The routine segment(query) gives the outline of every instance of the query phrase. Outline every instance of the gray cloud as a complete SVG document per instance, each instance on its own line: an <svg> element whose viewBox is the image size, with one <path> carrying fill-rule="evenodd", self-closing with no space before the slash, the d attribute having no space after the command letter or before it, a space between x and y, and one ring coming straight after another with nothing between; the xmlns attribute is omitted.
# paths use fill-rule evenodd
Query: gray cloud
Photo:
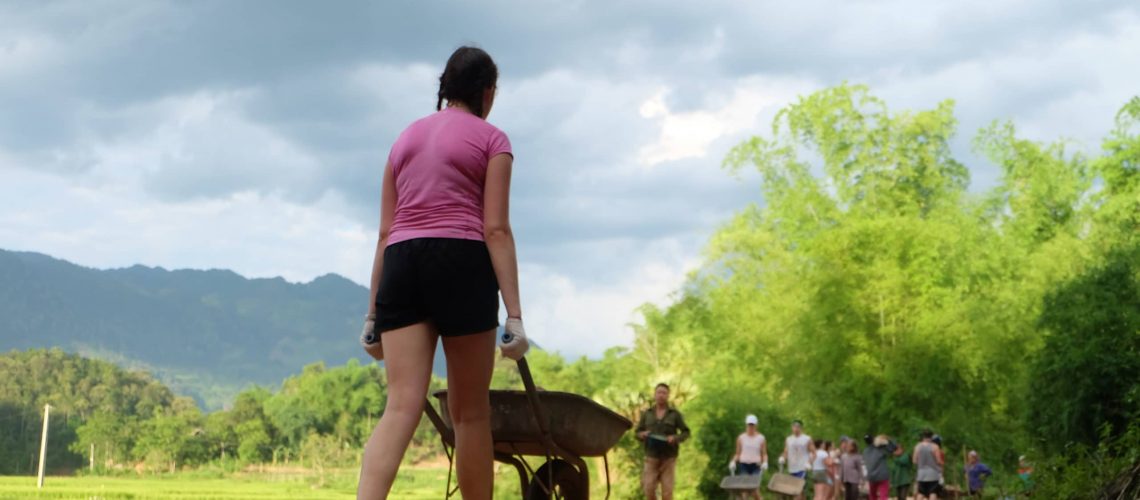
<svg viewBox="0 0 1140 500"><path fill-rule="evenodd" d="M131 189L138 204L230 199L245 192L310 208L335 198L348 218L370 228L376 224L380 173L392 139L411 121L432 111L437 74L451 49L464 42L478 42L495 56L504 75L492 121L509 133L516 150L515 219L527 259L583 281L619 280L656 242L674 241L686 252L696 252L703 237L734 210L757 198L756 179L732 180L719 170L720 157L735 141L767 129L767 119L792 97L775 90L755 121L724 130L698 154L646 165L640 153L663 137L662 121L641 116L638 108L657 93L672 115L757 105L752 101L734 101L734 91L769 81L776 89L806 91L847 80L867 83L894 108L927 108L944 98L956 98L962 128L955 148L972 167L976 186L993 185L997 172L968 151L973 131L995 118L1013 118L1034 138L1069 136L1093 143L1110 125L1113 111L1136 91L1137 70L1127 62L1140 59L1140 8L1127 1L975 1L951 2L875 1L740 2L560 1L231 2L227 1L157 2L87 0L0 5L0 177L21 179L3 169L50 172L82 188Z"/></svg>

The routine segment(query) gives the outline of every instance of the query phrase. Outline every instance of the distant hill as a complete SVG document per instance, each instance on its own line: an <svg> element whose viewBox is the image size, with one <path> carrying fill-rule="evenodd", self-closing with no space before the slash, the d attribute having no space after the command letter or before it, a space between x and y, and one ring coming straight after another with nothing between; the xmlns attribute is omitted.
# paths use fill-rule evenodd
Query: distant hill
<svg viewBox="0 0 1140 500"><path fill-rule="evenodd" d="M272 386L310 363L321 361L340 365L352 357L367 361L356 340L368 294L367 289L341 276L329 273L303 285L279 279L248 279L228 270L170 270L142 266L105 270L86 268L39 253L0 251L0 350L54 347L112 361L127 367L148 369L177 392L190 395L208 409L218 408L249 383Z"/></svg>

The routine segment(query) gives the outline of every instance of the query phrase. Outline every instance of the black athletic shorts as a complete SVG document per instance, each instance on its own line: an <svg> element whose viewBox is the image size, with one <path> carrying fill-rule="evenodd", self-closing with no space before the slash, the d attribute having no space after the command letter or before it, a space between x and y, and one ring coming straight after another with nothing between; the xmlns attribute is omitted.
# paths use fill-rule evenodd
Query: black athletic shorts
<svg viewBox="0 0 1140 500"><path fill-rule="evenodd" d="M929 496L938 493L940 485L938 481L919 481L918 484L918 493L924 496Z"/></svg>
<svg viewBox="0 0 1140 500"><path fill-rule="evenodd" d="M389 245L384 252L382 271L377 298L377 331L384 332L423 322L432 322L442 336L458 336L483 332L498 327L499 288L486 244L482 241L446 238L417 238Z"/></svg>

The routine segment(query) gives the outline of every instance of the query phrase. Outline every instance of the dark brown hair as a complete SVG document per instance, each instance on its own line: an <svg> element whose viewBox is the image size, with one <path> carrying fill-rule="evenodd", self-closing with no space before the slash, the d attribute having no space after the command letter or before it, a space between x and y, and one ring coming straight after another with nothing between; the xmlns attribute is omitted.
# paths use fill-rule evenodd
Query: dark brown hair
<svg viewBox="0 0 1140 500"><path fill-rule="evenodd" d="M483 95L485 90L496 86L498 75L497 67L490 56L484 50L474 47L464 46L457 49L449 58L442 74L439 79L440 84L437 96L437 110L442 109L443 101L464 103L476 116L483 117Z"/></svg>

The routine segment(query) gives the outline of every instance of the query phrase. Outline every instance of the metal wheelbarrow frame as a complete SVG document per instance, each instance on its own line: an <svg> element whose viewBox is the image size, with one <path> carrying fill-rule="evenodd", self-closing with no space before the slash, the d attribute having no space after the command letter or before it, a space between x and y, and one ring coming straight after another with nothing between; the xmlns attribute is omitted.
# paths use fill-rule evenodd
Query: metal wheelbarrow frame
<svg viewBox="0 0 1140 500"><path fill-rule="evenodd" d="M492 421L492 434L495 461L513 466L518 471L523 500L559 498L569 500L589 499L589 468L583 457L603 457L606 475L607 499L611 493L607 453L633 425L628 419L589 399L573 393L537 390L525 357L516 362L525 391L491 391ZM437 391L433 395L439 402L439 410L429 401L425 401L425 412L439 434L449 461L449 472L445 498L450 498L458 491L451 484L454 456L455 436L447 410L447 391ZM545 463L533 471L525 456L545 457Z"/></svg>

